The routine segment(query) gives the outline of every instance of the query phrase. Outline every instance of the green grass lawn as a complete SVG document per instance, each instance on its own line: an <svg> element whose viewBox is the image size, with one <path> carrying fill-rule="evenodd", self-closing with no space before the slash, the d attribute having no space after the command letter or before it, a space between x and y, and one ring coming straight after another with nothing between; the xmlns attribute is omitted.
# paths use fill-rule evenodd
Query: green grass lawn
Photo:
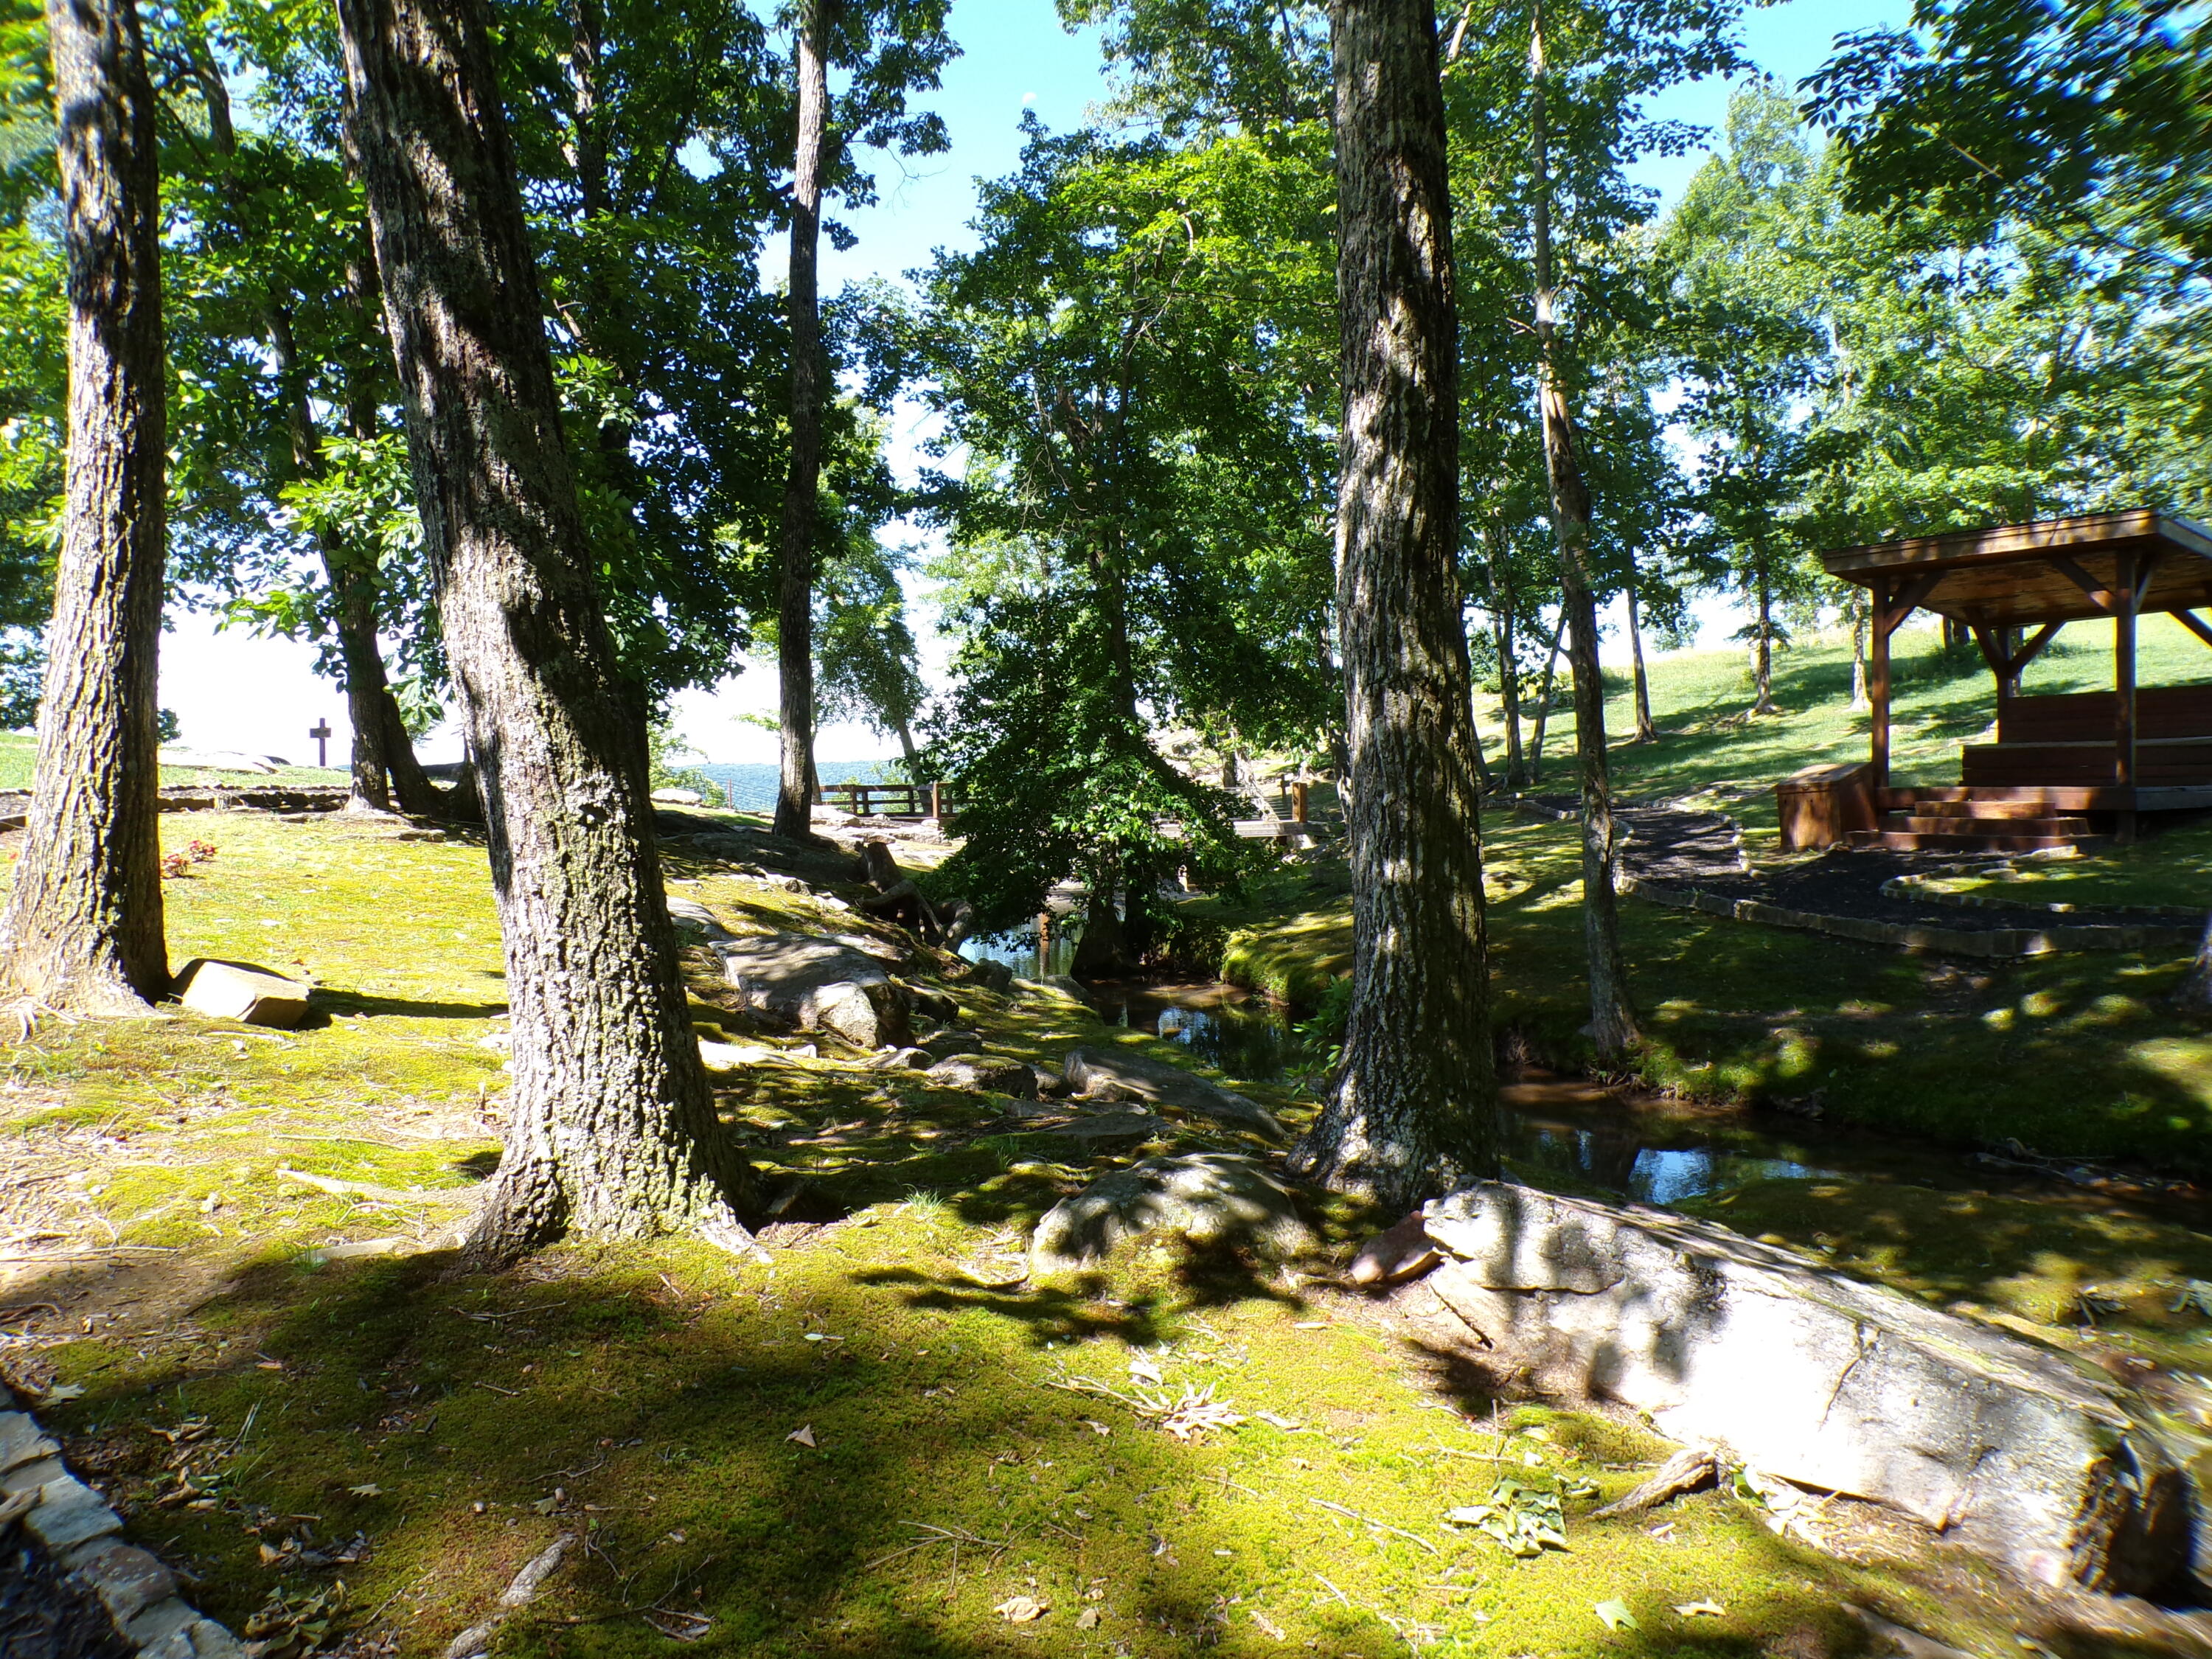
<svg viewBox="0 0 2212 1659"><path fill-rule="evenodd" d="M161 781L164 786L220 785L230 787L344 786L349 775L343 769L296 766L276 769L270 773L216 771L205 769L165 766L161 769ZM31 787L37 745L33 738L25 733L0 733L0 791L26 791Z"/></svg>

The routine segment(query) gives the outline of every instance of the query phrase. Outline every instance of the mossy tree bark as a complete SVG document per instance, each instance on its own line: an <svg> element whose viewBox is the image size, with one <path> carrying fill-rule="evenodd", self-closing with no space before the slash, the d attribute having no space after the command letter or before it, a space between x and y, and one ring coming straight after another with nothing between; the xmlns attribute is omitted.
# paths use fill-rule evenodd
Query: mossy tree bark
<svg viewBox="0 0 2212 1659"><path fill-rule="evenodd" d="M1620 943L1613 878L1617 831L1612 804L1595 587L1590 568L1590 502L1561 368L1553 267L1542 8L1533 9L1530 56L1533 198L1532 236L1540 412L1560 575L1577 732L1582 848L1583 914L1592 1018L1587 1030L1601 1056L1614 1058L1639 1038Z"/></svg>
<svg viewBox="0 0 2212 1659"><path fill-rule="evenodd" d="M778 836L810 837L815 781L813 754L815 709L811 605L823 403L817 283L821 195L830 144L823 11L833 0L809 0L801 15L794 46L799 100L789 252L788 297L791 342L791 454L781 517L778 635L781 771L773 829Z"/></svg>
<svg viewBox="0 0 2212 1659"><path fill-rule="evenodd" d="M1348 805L1355 927L1352 1000L1338 1086L1291 1159L1297 1173L1397 1207L1497 1170L1499 1137L1491 1036L1471 680L1457 583L1459 413L1449 191L1434 9L1425 0L1336 0L1331 13L1338 179L1341 419L1337 520L1338 601L1352 787Z"/></svg>
<svg viewBox="0 0 2212 1659"><path fill-rule="evenodd" d="M494 1266L567 1232L617 1238L690 1229L733 1249L750 1243L736 1214L749 1195L750 1168L717 1124L689 1017L650 821L647 768L635 690L618 676L578 506L482 0L342 0L339 11L348 95L407 420L412 469L458 699L482 783L514 1030L512 1124L499 1173L472 1225L471 1258Z"/></svg>
<svg viewBox="0 0 2212 1659"><path fill-rule="evenodd" d="M166 413L154 105L133 0L54 0L47 17L58 106L58 156L68 258L69 425L64 524L26 842L1 927L7 979L16 991L46 1006L93 1014L143 1013L169 988L159 867L156 670L165 565Z"/></svg>

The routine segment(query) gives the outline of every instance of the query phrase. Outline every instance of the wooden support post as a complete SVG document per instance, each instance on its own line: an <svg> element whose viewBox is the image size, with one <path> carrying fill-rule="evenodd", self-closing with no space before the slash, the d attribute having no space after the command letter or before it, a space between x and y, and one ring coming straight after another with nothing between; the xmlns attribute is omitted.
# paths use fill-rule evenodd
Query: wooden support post
<svg viewBox="0 0 2212 1659"><path fill-rule="evenodd" d="M929 817L941 822L943 815L942 793L942 785L940 781L932 781L927 785L929 799Z"/></svg>
<svg viewBox="0 0 2212 1659"><path fill-rule="evenodd" d="M2139 571L2134 554L2124 551L2117 556L2117 590L2114 595L2116 709L2114 781L2124 793L2117 826L2118 838L2124 844L2134 841L2136 825L2131 795L2136 782L2136 621Z"/></svg>
<svg viewBox="0 0 2212 1659"><path fill-rule="evenodd" d="M1293 781L1291 786L1292 822L1302 823L1309 822L1310 785L1306 781Z"/></svg>
<svg viewBox="0 0 2212 1659"><path fill-rule="evenodd" d="M1048 975L1050 967L1051 933L1052 918L1049 911L1038 913L1036 920L1038 945L1036 977L1041 981Z"/></svg>
<svg viewBox="0 0 2212 1659"><path fill-rule="evenodd" d="M2008 702L2016 690L2005 630L1976 623L1970 625L1972 635L1992 673L1996 685L1996 717L2002 742Z"/></svg>
<svg viewBox="0 0 2212 1659"><path fill-rule="evenodd" d="M1870 784L1876 795L1876 811L1881 810L1880 793L1888 787L1890 750L1890 636L1893 625L1890 620L1891 592L1886 584L1874 587L1867 680L1870 714Z"/></svg>

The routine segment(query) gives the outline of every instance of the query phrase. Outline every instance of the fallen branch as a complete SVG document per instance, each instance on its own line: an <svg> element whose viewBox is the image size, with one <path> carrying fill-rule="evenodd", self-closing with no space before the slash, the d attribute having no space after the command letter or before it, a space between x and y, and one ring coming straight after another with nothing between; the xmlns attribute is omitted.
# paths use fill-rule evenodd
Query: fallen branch
<svg viewBox="0 0 2212 1659"><path fill-rule="evenodd" d="M991 1540L977 1536L963 1528L939 1527L931 1523L902 1522L898 1523L932 1534L867 1563L863 1570L871 1571L896 1559L940 1544L951 1544L957 1550L962 1545L988 1549L995 1554L1011 1547L1011 1540Z"/></svg>
<svg viewBox="0 0 2212 1659"><path fill-rule="evenodd" d="M501 1595L489 1618L459 1633L445 1650L444 1659L481 1659L498 1626L514 1613L535 1600L546 1579L553 1573L574 1540L574 1534L563 1533L522 1568Z"/></svg>
<svg viewBox="0 0 2212 1659"><path fill-rule="evenodd" d="M1674 1454L1652 1475L1620 1499L1593 1512L1589 1519L1597 1520L1642 1513L1673 1498L1711 1485L1718 1479L1718 1462L1712 1448L1692 1446Z"/></svg>
<svg viewBox="0 0 2212 1659"><path fill-rule="evenodd" d="M404 1191L382 1186L323 1176L281 1166L275 1171L278 1177L303 1184L333 1196L356 1197L380 1201L421 1203L443 1201L465 1197L471 1189L461 1188L434 1192Z"/></svg>

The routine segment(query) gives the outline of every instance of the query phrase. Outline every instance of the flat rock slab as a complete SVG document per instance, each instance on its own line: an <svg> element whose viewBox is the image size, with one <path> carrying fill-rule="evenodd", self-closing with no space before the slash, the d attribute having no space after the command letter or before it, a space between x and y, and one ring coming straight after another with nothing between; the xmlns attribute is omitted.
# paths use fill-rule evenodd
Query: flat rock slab
<svg viewBox="0 0 2212 1659"><path fill-rule="evenodd" d="M1125 1241L1149 1238L1208 1249L1245 1246L1273 1257L1288 1256L1311 1247L1314 1240L1289 1189L1255 1161L1232 1154L1205 1153L1152 1158L1104 1176L1056 1205L1042 1218L1033 1236L1030 1261L1034 1275L1074 1272L1097 1264Z"/></svg>
<svg viewBox="0 0 2212 1659"><path fill-rule="evenodd" d="M1004 1057L977 1054L957 1054L932 1064L924 1074L926 1080L936 1086L973 1090L1033 1098L1037 1089L1034 1070L1026 1063Z"/></svg>
<svg viewBox="0 0 2212 1659"><path fill-rule="evenodd" d="M907 997L882 962L842 941L796 933L773 933L720 941L712 946L722 961L726 979L749 1007L785 1018L804 1030L829 1032L854 1047L870 1050L908 1046L913 1041Z"/></svg>
<svg viewBox="0 0 2212 1659"><path fill-rule="evenodd" d="M1883 1502L1950 1534L2031 1582L2142 1595L2179 1590L2191 1576L2192 1510L2203 1501L2186 1466L2191 1453L2136 1398L2065 1358L1711 1224L1638 1207L1622 1208L1488 1182L1425 1206L1424 1228L1446 1260L1427 1282L1458 1317L1545 1390L1614 1399L1646 1413L1672 1437L1719 1446L1735 1461L1802 1486Z"/></svg>
<svg viewBox="0 0 2212 1659"><path fill-rule="evenodd" d="M709 943L728 940L734 936L704 902L685 896L671 895L666 901L672 922L686 943L696 941Z"/></svg>
<svg viewBox="0 0 2212 1659"><path fill-rule="evenodd" d="M258 965L216 959L195 959L188 963L175 978L175 990L184 1007L206 1017L288 1029L298 1025L309 1013L309 986Z"/></svg>
<svg viewBox="0 0 2212 1659"><path fill-rule="evenodd" d="M1278 1121L1257 1103L1172 1064L1122 1049L1079 1048L1070 1051L1065 1061L1065 1078L1081 1093L1103 1093L1108 1085L1127 1092L1119 1097L1179 1108L1279 1141L1285 1135Z"/></svg>

